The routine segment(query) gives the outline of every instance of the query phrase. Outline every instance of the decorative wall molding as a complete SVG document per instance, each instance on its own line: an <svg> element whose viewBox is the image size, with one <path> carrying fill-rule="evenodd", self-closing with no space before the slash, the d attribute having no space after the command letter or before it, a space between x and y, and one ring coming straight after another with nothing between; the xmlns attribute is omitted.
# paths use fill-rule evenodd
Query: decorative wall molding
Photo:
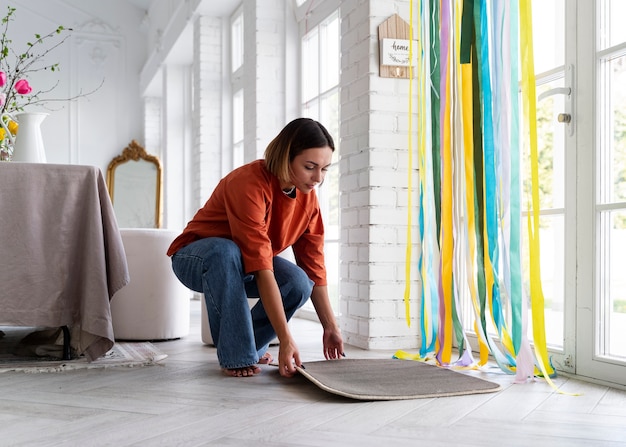
<svg viewBox="0 0 626 447"><path fill-rule="evenodd" d="M85 22L81 25L74 27L74 31L76 32L93 34L112 35L119 35L121 32L119 27L113 28L108 24L97 18L95 18Z"/></svg>

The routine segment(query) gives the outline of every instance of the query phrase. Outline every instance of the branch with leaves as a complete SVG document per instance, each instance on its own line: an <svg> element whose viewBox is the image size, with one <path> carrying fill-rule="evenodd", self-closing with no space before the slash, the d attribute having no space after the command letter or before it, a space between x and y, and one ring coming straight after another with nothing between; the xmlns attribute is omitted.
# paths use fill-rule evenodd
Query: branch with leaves
<svg viewBox="0 0 626 447"><path fill-rule="evenodd" d="M14 20L15 8L8 5L7 14L3 17L1 22L2 32L0 36L0 90L0 113L22 111L26 106L38 104L43 105L50 102L70 101L92 94L100 88L102 84L86 94L81 91L78 95L69 98L57 99L49 98L45 96L58 86L58 82L48 89L41 89L33 91L28 79L29 74L44 70L54 72L59 70L59 63L48 64L44 63L49 53L64 44L69 37L72 29L59 26L54 30L45 35L35 34L33 41L26 42L24 52L16 51L13 45L13 40L9 38L9 23Z"/></svg>

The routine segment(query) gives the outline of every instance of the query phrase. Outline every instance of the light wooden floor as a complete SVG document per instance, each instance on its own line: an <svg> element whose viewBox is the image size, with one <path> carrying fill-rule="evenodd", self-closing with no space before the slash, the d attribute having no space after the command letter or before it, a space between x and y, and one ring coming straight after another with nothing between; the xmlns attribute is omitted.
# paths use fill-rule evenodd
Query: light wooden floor
<svg viewBox="0 0 626 447"><path fill-rule="evenodd" d="M583 446L626 445L626 392L565 378L557 378L556 382L564 391L584 394L577 397L559 394L543 381L519 385L511 385L511 377L494 370L481 376L502 383L503 389L497 393L446 398L380 402L353 401L323 392L301 377L282 379L272 366L263 366L263 373L252 378L227 378L220 373L214 349L200 343L199 301L192 303L192 331L185 339L156 344L169 356L162 365L133 368L116 368L39 374L11 373L0 374L0 446L41 446L73 445L88 446L199 446L208 445L231 446L413 446L417 445L534 446ZM321 330L315 323L295 318L291 324L304 360L321 359ZM345 351L351 358L389 358L391 352L373 352L350 348ZM276 357L277 347L269 349Z"/></svg>

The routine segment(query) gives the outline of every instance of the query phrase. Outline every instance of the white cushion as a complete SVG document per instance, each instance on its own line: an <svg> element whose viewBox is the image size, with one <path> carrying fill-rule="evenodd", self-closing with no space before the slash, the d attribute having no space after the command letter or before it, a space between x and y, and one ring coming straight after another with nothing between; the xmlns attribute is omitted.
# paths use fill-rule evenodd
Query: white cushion
<svg viewBox="0 0 626 447"><path fill-rule="evenodd" d="M210 325L208 320L208 316L206 308L206 302L204 298L204 295L200 295L201 303L201 338L203 343L209 345L214 345L212 337L210 330ZM248 303L250 308L254 306L259 299L248 299Z"/></svg>
<svg viewBox="0 0 626 447"><path fill-rule="evenodd" d="M130 283L115 294L111 301L111 311L114 334L116 339L125 340L165 340L183 337L189 334L190 324L190 305L191 291L180 282L172 271L171 260L166 254L168 247L179 233L175 231L164 229L122 228L120 231L127 259L130 278Z"/></svg>

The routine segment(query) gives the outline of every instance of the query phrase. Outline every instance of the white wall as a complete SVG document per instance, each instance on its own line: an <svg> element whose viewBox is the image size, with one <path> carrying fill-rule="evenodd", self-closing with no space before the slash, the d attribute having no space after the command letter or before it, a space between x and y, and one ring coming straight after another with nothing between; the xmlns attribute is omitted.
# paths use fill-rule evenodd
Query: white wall
<svg viewBox="0 0 626 447"><path fill-rule="evenodd" d="M15 21L10 23L9 32L15 48L20 49L25 42L33 40L35 33L44 34L54 30L59 24L73 29L68 40L45 57L46 63L60 62L60 72L38 72L30 77L34 89L51 87L58 81L58 86L45 97L61 99L71 97L97 88L103 82L102 86L93 94L75 101L49 103L46 110L50 114L41 125L48 162L95 165L105 173L110 160L122 151L133 138L143 144L143 107L139 89L138 75L146 57L146 45L140 29L144 13L123 0L108 0L104 2L93 0L11 0L10 5L16 8ZM1 1L0 14L5 15L7 2Z"/></svg>
<svg viewBox="0 0 626 447"><path fill-rule="evenodd" d="M410 290L410 327L406 323L404 301L408 211L408 103L409 83L407 79L380 78L378 62L378 26L395 13L405 20L409 20L409 1L370 0L355 2L344 0L341 4L341 146L340 151L341 229L341 300L342 328L345 338L350 344L369 349L417 348L419 284L417 270L419 235L417 222L418 196L416 169L417 156L411 170L413 177L412 252Z"/></svg>

